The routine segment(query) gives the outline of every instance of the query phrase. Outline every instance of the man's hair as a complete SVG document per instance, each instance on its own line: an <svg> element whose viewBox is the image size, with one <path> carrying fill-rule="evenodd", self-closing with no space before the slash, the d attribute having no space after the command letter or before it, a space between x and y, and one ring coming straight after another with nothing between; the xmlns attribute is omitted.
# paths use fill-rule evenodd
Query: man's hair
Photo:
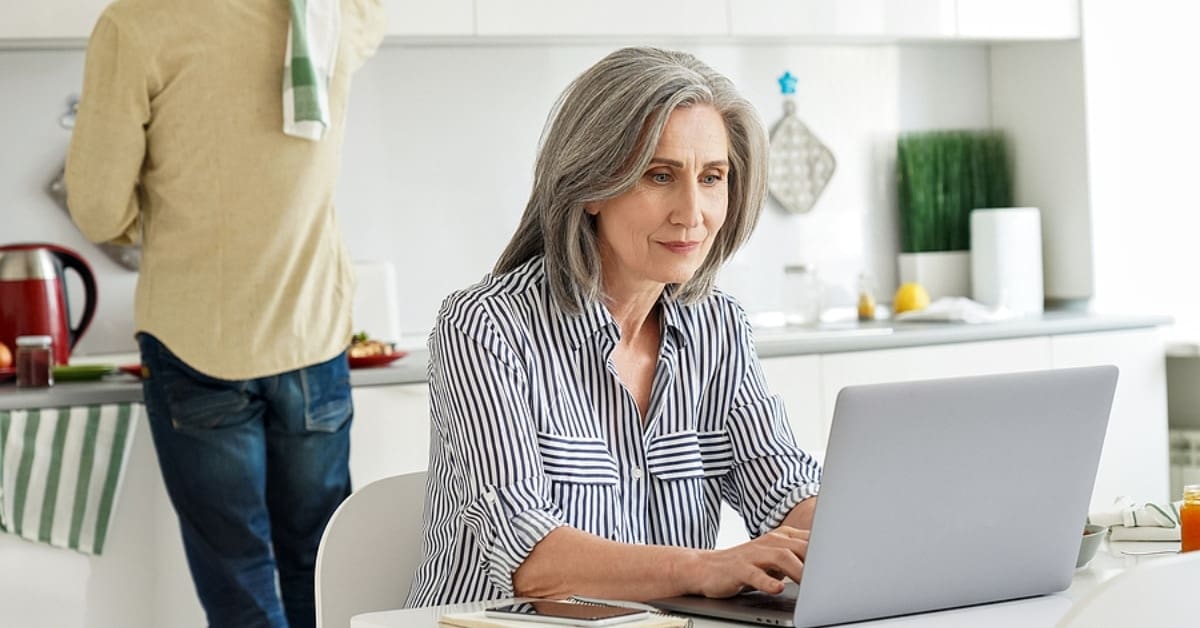
<svg viewBox="0 0 1200 628"><path fill-rule="evenodd" d="M629 47L609 54L574 80L557 100L541 139L532 192L516 231L495 265L494 273L509 272L537 255L542 255L553 301L563 310L574 313L603 297L600 255L594 219L584 208L589 204L613 198L633 188L650 162L669 116L677 108L709 104L721 115L729 141L728 205L726 220L703 263L692 278L671 292L682 303L693 303L709 295L720 267L750 237L765 201L767 170L767 137L752 105L738 93L732 82L690 54L648 47Z"/></svg>

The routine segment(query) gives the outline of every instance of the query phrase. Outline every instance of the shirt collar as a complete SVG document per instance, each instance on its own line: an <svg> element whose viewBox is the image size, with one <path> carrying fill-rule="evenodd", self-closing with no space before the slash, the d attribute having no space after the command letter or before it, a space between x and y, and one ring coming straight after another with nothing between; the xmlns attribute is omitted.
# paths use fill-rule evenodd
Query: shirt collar
<svg viewBox="0 0 1200 628"><path fill-rule="evenodd" d="M689 343L689 339L693 336L692 319L688 310L673 297L678 288L678 285L668 285L659 299L660 310L665 330L674 334L679 347L686 347Z"/></svg>
<svg viewBox="0 0 1200 628"><path fill-rule="evenodd" d="M558 325L564 336L569 339L572 349L578 349L584 341L592 337L601 330L607 330L611 340L616 342L619 337L615 319L601 301L582 304L582 312L577 315L566 313L551 301L550 307L558 321ZM674 336L677 346L686 347L693 332L693 321L686 308L672 298L678 286L668 285L658 300L664 330Z"/></svg>

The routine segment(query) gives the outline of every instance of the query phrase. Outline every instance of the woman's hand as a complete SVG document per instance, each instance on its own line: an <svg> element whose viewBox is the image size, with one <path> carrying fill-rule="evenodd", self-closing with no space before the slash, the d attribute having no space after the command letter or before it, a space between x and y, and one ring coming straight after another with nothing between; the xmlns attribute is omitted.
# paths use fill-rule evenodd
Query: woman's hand
<svg viewBox="0 0 1200 628"><path fill-rule="evenodd" d="M753 540L731 548L698 552L694 560L684 565L683 581L689 592L715 598L729 597L750 588L772 594L781 593L784 588L783 577L799 582L809 541L809 531L785 526L780 527Z"/></svg>

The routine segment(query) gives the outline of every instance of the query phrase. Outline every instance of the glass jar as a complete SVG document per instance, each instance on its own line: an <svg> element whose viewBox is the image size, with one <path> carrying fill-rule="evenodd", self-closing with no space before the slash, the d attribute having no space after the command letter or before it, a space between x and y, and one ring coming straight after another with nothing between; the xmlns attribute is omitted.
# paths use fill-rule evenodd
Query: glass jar
<svg viewBox="0 0 1200 628"><path fill-rule="evenodd" d="M1200 550L1200 484L1185 486L1183 490L1183 502L1180 508L1181 540L1181 552Z"/></svg>
<svg viewBox="0 0 1200 628"><path fill-rule="evenodd" d="M790 325L806 325L815 324L820 321L823 308L823 291L814 266L810 264L795 264L785 266L784 296L785 322Z"/></svg>
<svg viewBox="0 0 1200 628"><path fill-rule="evenodd" d="M47 335L35 335L31 336L19 336L16 340L17 349L15 359L18 387L29 388L50 387L53 383L53 364L52 337Z"/></svg>

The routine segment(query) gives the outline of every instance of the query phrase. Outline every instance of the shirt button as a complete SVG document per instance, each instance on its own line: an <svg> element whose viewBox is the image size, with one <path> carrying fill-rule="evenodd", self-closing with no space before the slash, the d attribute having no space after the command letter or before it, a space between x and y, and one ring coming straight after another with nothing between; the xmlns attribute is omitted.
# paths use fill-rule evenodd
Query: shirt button
<svg viewBox="0 0 1200 628"><path fill-rule="evenodd" d="M644 475L643 470L639 467L634 467L632 473L633 477L636 479L642 479Z"/></svg>

